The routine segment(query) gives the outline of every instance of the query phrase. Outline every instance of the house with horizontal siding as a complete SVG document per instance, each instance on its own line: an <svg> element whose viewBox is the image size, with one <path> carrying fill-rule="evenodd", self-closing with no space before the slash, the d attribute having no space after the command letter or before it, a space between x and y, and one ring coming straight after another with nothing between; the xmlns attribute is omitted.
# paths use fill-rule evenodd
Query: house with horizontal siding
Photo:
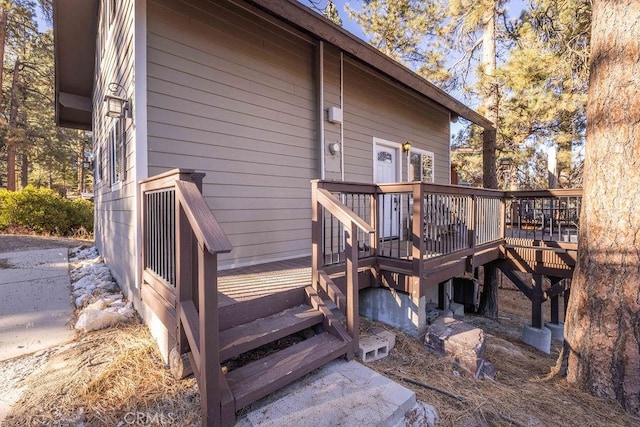
<svg viewBox="0 0 640 427"><path fill-rule="evenodd" d="M200 185L203 197L233 249L217 256L218 271L284 261L312 255L311 180L363 183L420 182L450 184L450 123L461 117L491 131L492 123L435 86L295 0L59 0L54 3L54 23L56 70L56 119L60 126L92 130L94 143L96 224L94 241L119 283L151 328L166 359L176 335L142 295L145 281L143 251L147 219L143 212L141 182L175 169L190 170L205 174ZM397 200L389 199L382 204L398 213L398 224L408 215L397 210ZM392 219L382 240L397 235ZM121 102L122 113L111 111L110 102Z"/></svg>

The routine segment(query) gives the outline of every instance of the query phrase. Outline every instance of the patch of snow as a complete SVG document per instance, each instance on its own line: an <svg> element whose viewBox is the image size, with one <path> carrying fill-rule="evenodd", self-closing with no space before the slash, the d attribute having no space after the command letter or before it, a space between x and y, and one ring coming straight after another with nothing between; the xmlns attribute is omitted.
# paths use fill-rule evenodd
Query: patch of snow
<svg viewBox="0 0 640 427"><path fill-rule="evenodd" d="M81 309L75 328L87 332L101 329L121 323L126 322L135 317L135 311L131 302L126 301L117 283L95 247L89 248L76 248L71 250L69 258L72 268L70 272L72 291L76 308Z"/></svg>

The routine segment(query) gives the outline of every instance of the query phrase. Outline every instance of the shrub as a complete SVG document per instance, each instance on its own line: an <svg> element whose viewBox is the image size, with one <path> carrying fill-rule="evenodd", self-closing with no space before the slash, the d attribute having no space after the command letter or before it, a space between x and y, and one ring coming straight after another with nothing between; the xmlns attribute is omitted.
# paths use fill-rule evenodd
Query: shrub
<svg viewBox="0 0 640 427"><path fill-rule="evenodd" d="M76 231L82 228L90 233L93 233L94 221L94 203L85 199L74 199L68 206L68 215L70 223L70 231Z"/></svg>
<svg viewBox="0 0 640 427"><path fill-rule="evenodd" d="M82 228L93 231L93 203L86 200L76 200L72 201L61 197L56 193L49 189L28 186L20 191L12 192L5 190L0 190L0 229L6 229L10 227L25 228L33 232L64 235L72 234L76 230Z"/></svg>

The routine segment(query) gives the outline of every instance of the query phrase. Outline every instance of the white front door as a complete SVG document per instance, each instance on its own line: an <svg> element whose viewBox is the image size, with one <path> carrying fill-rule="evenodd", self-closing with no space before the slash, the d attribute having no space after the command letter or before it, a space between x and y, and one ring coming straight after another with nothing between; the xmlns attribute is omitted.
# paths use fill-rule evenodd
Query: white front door
<svg viewBox="0 0 640 427"><path fill-rule="evenodd" d="M399 146L376 143L374 146L374 159L375 183L391 183L400 181L400 166L399 155L400 151ZM399 236L400 216L399 196L386 193L379 198L379 211L380 225L379 236L384 239L395 238Z"/></svg>

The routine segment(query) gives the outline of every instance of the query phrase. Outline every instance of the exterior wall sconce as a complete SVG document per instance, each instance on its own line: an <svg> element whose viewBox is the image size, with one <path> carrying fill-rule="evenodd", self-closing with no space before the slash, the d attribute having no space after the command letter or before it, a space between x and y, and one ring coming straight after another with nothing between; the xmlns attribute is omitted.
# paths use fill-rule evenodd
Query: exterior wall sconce
<svg viewBox="0 0 640 427"><path fill-rule="evenodd" d="M106 111L105 115L108 117L117 118L131 118L131 100L121 96L118 96L119 93L124 93L126 96L126 91L122 85L113 82L108 85L108 89L111 94L105 94L104 101L106 104Z"/></svg>
<svg viewBox="0 0 640 427"><path fill-rule="evenodd" d="M94 161L93 157L86 158L86 156L82 163L83 168L87 170L90 170L94 168Z"/></svg>
<svg viewBox="0 0 640 427"><path fill-rule="evenodd" d="M453 111L450 116L450 121L453 123L457 123L459 119L459 115L457 113L453 113Z"/></svg>
<svg viewBox="0 0 640 427"><path fill-rule="evenodd" d="M408 141L406 141L402 146L404 152L409 152L409 151L411 148L411 143Z"/></svg>
<svg viewBox="0 0 640 427"><path fill-rule="evenodd" d="M336 155L340 153L341 149L340 143L336 142L333 142L328 145L328 149L331 155Z"/></svg>

